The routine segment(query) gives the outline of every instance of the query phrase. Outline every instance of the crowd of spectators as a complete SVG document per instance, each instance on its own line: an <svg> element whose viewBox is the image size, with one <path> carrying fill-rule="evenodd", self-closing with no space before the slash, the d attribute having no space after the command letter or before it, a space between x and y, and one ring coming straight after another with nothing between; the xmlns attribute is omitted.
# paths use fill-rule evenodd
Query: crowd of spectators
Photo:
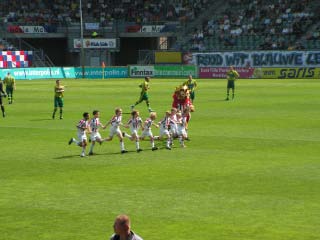
<svg viewBox="0 0 320 240"><path fill-rule="evenodd" d="M41 25L48 24L55 25L60 23L64 23L79 18L79 14L78 1L72 0L32 0L28 1L16 0L0 0L0 6L2 19L2 23L11 23L29 25Z"/></svg>
<svg viewBox="0 0 320 240"><path fill-rule="evenodd" d="M208 3L208 0L82 0L82 11L84 20L101 23L102 26L110 25L114 24L114 20L121 20L129 22L134 22L138 24L144 23L170 21L185 21L192 20L198 16ZM12 23L35 24L39 25L46 24L66 24L79 23L80 19L79 0L31 0L27 1L23 0L0 0L0 14L3 23Z"/></svg>
<svg viewBox="0 0 320 240"><path fill-rule="evenodd" d="M260 36L262 40L257 48L267 50L271 50L288 49L294 45L298 48L302 49L303 47L300 42L295 42L295 40L300 38L302 34L305 34L307 28L315 22L319 15L309 6L317 0L303 0L299 1L291 0L267 1L259 0L230 0L229 5L221 15L205 21L201 27L195 30L192 39L192 48L205 49L203 42L205 38L212 37L218 38L220 43L224 46L235 46L242 43L238 39L243 39L242 36ZM313 33L312 38L316 38L320 36L320 31ZM199 35L205 36L200 38Z"/></svg>
<svg viewBox="0 0 320 240"><path fill-rule="evenodd" d="M0 51L12 51L17 49L13 46L13 45L9 43L5 40L0 38Z"/></svg>

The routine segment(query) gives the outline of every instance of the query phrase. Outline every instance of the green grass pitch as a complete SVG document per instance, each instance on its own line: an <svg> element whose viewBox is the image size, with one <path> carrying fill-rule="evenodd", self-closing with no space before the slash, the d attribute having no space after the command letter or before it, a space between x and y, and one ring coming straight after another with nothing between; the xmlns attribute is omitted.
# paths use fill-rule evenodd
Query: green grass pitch
<svg viewBox="0 0 320 240"><path fill-rule="evenodd" d="M180 148L177 140L172 151L164 149L162 143L157 143L162 149L152 152L148 141L141 142L144 152L136 153L134 143L126 139L125 143L128 153L121 156L118 139L95 146L96 156L80 158L80 148L66 143L72 136L76 137L76 124L84 111L100 110L103 124L111 118L115 107L120 106L126 113L139 96L141 79L109 79L105 80L62 80L66 86L65 97L64 120L52 120L54 80L17 81L14 104L8 105L5 98L7 117L0 120L0 240L87 240L108 239L113 231L112 227L115 216L124 212L131 217L133 229L146 240L194 240L315 240L320 238L320 115L319 80L237 80L235 101L224 101L226 89L226 80L198 80L199 87L196 94L195 107L189 126L190 142L186 142L187 148ZM151 107L158 112L158 121L171 106L173 91L184 79L152 79L150 93ZM144 119L148 114L145 102L137 106ZM100 131L103 137L108 136L108 129ZM123 114L124 123L130 116Z"/></svg>

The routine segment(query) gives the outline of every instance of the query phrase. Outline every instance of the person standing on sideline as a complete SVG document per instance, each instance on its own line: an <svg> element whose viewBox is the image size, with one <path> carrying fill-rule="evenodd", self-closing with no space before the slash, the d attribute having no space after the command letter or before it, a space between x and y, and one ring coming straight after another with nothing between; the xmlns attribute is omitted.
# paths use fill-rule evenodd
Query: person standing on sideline
<svg viewBox="0 0 320 240"><path fill-rule="evenodd" d="M142 238L131 230L131 222L129 216L125 215L121 215L117 216L114 222L113 229L114 227L114 233L111 237L110 240L143 240Z"/></svg>
<svg viewBox="0 0 320 240"><path fill-rule="evenodd" d="M78 140L74 139L76 138L71 138L68 143L70 145L74 142L77 146L82 147L81 157L85 157L85 152L87 144L87 132L91 133L90 129L89 120L90 116L88 112L84 112L83 114L83 118L80 120L76 126L78 131Z"/></svg>
<svg viewBox="0 0 320 240"><path fill-rule="evenodd" d="M183 83L183 86L187 86L190 96L190 98L193 104L195 97L195 91L197 87L197 81L192 78L192 75L189 75L188 80Z"/></svg>
<svg viewBox="0 0 320 240"><path fill-rule="evenodd" d="M228 101L229 99L229 92L231 88L232 90L232 99L234 99L235 86L235 82L239 77L239 73L235 70L233 66L230 66L230 70L227 73L227 81L228 79L227 86L227 98L224 100Z"/></svg>
<svg viewBox="0 0 320 240"><path fill-rule="evenodd" d="M119 139L120 143L121 153L123 154L128 152L125 149L123 138L123 135L119 127L123 125L122 120L122 109L120 108L116 108L115 110L115 114L105 125L105 129L109 124L110 126L110 130L109 137L108 137L102 140L105 141L110 141L112 140L114 135L117 135Z"/></svg>
<svg viewBox="0 0 320 240"><path fill-rule="evenodd" d="M145 77L145 81L141 84L139 86L141 89L140 97L138 101L133 105L131 105L131 111L133 111L134 107L143 101L145 101L149 112L153 112L153 110L151 109L149 100L148 91L150 87L149 85L150 79L150 77Z"/></svg>
<svg viewBox="0 0 320 240"><path fill-rule="evenodd" d="M5 117L5 109L3 105L2 97L6 97L6 94L3 89L3 83L1 79L1 76L0 79L0 104L3 117Z"/></svg>
<svg viewBox="0 0 320 240"><path fill-rule="evenodd" d="M6 77L4 79L4 83L6 86L6 93L8 97L8 101L10 105L11 104L13 103L13 91L16 90L16 86L15 79L10 73L11 72L8 72Z"/></svg>
<svg viewBox="0 0 320 240"><path fill-rule="evenodd" d="M54 110L52 115L52 119L55 119L55 115L58 107L60 108L60 119L63 119L63 109L64 103L63 96L64 96L63 94L65 90L64 91L64 86L62 86L60 80L56 80L56 84L54 88Z"/></svg>

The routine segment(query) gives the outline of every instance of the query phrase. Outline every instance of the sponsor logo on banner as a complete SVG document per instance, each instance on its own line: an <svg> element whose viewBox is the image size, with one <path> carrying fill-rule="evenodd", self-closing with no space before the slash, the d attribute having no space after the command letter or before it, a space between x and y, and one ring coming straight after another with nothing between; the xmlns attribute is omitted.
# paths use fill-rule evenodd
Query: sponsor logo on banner
<svg viewBox="0 0 320 240"><path fill-rule="evenodd" d="M128 77L128 68L126 67L114 67L98 68L90 67L85 69L83 73L83 69L81 68L75 68L75 72L76 78L82 78L82 74L84 73L84 75L85 78L93 79L102 78L104 77L105 79L110 78L124 78Z"/></svg>
<svg viewBox="0 0 320 240"><path fill-rule="evenodd" d="M247 52L224 52L202 53L192 53L192 58L189 53L184 55L183 59L185 64L195 64L200 67L228 67L231 65L238 67L318 67L320 64L320 51L257 51L253 52L249 51Z"/></svg>
<svg viewBox="0 0 320 240"><path fill-rule="evenodd" d="M155 72L154 66L131 66L130 65L129 70L130 77L139 77L154 76Z"/></svg>
<svg viewBox="0 0 320 240"><path fill-rule="evenodd" d="M311 78L315 79L316 78L320 78L320 68L310 67L311 68L305 67L301 67L303 68L256 68L253 75L254 78L265 78L282 79L286 79L305 78Z"/></svg>
<svg viewBox="0 0 320 240"><path fill-rule="evenodd" d="M85 23L85 29L88 30L99 30L100 24L101 23Z"/></svg>
<svg viewBox="0 0 320 240"><path fill-rule="evenodd" d="M145 25L147 26L142 26L140 30L140 32L151 33L157 33L161 32L161 31L164 27L164 25Z"/></svg>
<svg viewBox="0 0 320 240"><path fill-rule="evenodd" d="M196 76L196 66L193 65L189 66L183 66L179 65L173 66L165 66L157 65L153 68L155 68L155 76L158 77L186 77L190 75L195 76Z"/></svg>
<svg viewBox="0 0 320 240"><path fill-rule="evenodd" d="M309 68L253 68L249 67L249 68L236 67L235 69L237 70L241 78L250 78L273 79L285 79L306 78L320 78L320 68L311 67ZM199 67L199 78L226 78L226 73L229 71L229 67L219 67L221 68L213 67Z"/></svg>
<svg viewBox="0 0 320 240"><path fill-rule="evenodd" d="M36 34L37 33L47 33L46 29L42 26L19 26L23 32L24 33Z"/></svg>
<svg viewBox="0 0 320 240"><path fill-rule="evenodd" d="M74 48L81 48L82 45L84 49L85 48L100 48L115 49L116 47L116 40L115 38L113 39L83 39L83 43L81 40L82 39L74 39Z"/></svg>
<svg viewBox="0 0 320 240"><path fill-rule="evenodd" d="M214 67L203 67L199 68L199 78L224 78L228 77L226 76L227 72L231 69L228 67L222 67L218 68ZM250 67L251 68L244 68L242 67L238 68L239 67L235 68L239 74L241 79L242 78L252 78L254 73L255 69Z"/></svg>

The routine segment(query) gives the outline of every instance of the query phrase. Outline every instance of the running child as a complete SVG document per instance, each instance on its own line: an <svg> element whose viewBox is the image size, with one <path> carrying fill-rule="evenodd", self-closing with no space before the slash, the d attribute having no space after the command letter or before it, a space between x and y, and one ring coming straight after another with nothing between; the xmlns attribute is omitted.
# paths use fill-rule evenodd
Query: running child
<svg viewBox="0 0 320 240"><path fill-rule="evenodd" d="M179 111L176 115L177 117L177 131L179 139L179 140L181 147L185 147L184 140L187 139L187 134L186 130L187 122L187 117L182 115Z"/></svg>
<svg viewBox="0 0 320 240"><path fill-rule="evenodd" d="M171 135L169 131L170 125L172 122L171 118L170 120L170 116L171 112L170 111L166 111L165 116L162 120L158 123L160 127L159 130L159 136L156 136L155 139L160 140L162 140L164 136L165 136L167 140L166 145L166 149L171 150L172 140L172 139Z"/></svg>
<svg viewBox="0 0 320 240"><path fill-rule="evenodd" d="M131 117L132 116L124 127L128 128L129 126L131 133L131 135L127 134L124 131L123 136L124 136L128 137L131 141L135 141L136 143L136 150L138 153L143 150L140 147L138 131L142 126L142 120L139 115L139 111L135 110L134 109L131 113Z"/></svg>
<svg viewBox="0 0 320 240"><path fill-rule="evenodd" d="M100 127L104 129L105 127L100 121L100 113L98 110L94 110L93 113L93 117L90 121L89 126L90 124L91 133L90 137L91 141L91 147L90 145L89 155L93 155L93 149L95 145L95 142L102 144L103 140L99 132L99 129Z"/></svg>
<svg viewBox="0 0 320 240"><path fill-rule="evenodd" d="M109 137L108 137L102 140L105 141L110 141L112 140L114 135L115 135L119 138L120 144L121 153L127 153L127 150L125 150L125 146L124 145L122 131L121 133L120 126L124 125L122 123L122 109L120 108L116 108L115 111L115 115L106 123L105 128L109 125L110 125L110 130Z"/></svg>
<svg viewBox="0 0 320 240"><path fill-rule="evenodd" d="M177 109L175 108L171 108L171 112L170 117L171 121L170 124L170 133L173 139L178 137L177 128L177 119L176 115L177 113Z"/></svg>
<svg viewBox="0 0 320 240"><path fill-rule="evenodd" d="M69 141L69 145L73 143L73 142L76 143L77 146L82 147L81 157L85 157L85 152L87 144L87 137L86 133L88 132L88 133L92 132L90 130L89 120L90 116L88 112L84 112L86 113L83 113L83 119L80 120L76 126L77 127L78 135L78 140L74 139L76 138L71 138Z"/></svg>
<svg viewBox="0 0 320 240"><path fill-rule="evenodd" d="M152 127L152 125L156 127L157 128L160 126L154 123L154 122L156 118L157 117L156 112L152 112L151 114L150 112L150 117L145 120L142 128L143 130L140 137L141 140L144 140L145 137L149 137L151 143L152 151L154 151L158 149L158 147L156 147L154 142L154 138L151 127Z"/></svg>

